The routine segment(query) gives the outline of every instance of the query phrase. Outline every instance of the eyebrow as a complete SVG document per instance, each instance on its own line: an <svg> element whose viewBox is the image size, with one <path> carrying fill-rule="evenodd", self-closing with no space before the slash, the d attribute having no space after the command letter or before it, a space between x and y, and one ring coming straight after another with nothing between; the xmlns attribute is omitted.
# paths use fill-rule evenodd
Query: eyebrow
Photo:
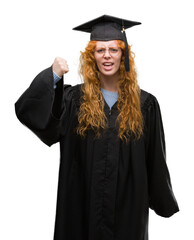
<svg viewBox="0 0 194 240"><path fill-rule="evenodd" d="M96 46L96 48L107 48L104 46ZM119 46L108 46L108 48L115 48L116 47L117 48Z"/></svg>

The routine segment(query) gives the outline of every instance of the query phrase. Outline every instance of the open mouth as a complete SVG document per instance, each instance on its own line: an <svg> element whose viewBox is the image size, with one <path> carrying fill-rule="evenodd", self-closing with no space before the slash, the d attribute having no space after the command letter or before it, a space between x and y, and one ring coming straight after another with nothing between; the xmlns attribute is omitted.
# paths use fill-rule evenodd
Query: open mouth
<svg viewBox="0 0 194 240"><path fill-rule="evenodd" d="M112 70L114 63L110 62L104 62L103 65L104 70L107 71L108 71Z"/></svg>
<svg viewBox="0 0 194 240"><path fill-rule="evenodd" d="M110 62L106 62L102 64L105 66L112 66L114 64Z"/></svg>

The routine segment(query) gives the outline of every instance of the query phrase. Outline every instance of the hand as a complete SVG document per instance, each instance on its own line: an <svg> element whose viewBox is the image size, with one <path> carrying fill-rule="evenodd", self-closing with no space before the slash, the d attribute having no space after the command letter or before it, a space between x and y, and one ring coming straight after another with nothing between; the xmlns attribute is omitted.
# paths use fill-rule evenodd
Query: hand
<svg viewBox="0 0 194 240"><path fill-rule="evenodd" d="M66 60L60 57L56 57L52 66L53 71L60 77L64 76L62 75L68 72L69 70Z"/></svg>

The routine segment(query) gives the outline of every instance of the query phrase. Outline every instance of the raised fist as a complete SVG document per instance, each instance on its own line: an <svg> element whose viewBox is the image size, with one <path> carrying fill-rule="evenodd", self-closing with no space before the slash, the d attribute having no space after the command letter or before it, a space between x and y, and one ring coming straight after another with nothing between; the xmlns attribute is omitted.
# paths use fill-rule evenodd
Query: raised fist
<svg viewBox="0 0 194 240"><path fill-rule="evenodd" d="M64 76L62 75L68 72L69 70L66 60L60 57L56 57L52 66L53 71L60 77Z"/></svg>

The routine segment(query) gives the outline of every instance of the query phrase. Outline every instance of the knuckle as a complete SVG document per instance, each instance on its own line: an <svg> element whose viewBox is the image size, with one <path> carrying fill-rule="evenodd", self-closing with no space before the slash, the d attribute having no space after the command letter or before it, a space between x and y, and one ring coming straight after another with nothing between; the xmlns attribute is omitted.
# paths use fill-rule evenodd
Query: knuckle
<svg viewBox="0 0 194 240"><path fill-rule="evenodd" d="M60 66L62 72L63 70L63 73L65 69L63 65Z"/></svg>

